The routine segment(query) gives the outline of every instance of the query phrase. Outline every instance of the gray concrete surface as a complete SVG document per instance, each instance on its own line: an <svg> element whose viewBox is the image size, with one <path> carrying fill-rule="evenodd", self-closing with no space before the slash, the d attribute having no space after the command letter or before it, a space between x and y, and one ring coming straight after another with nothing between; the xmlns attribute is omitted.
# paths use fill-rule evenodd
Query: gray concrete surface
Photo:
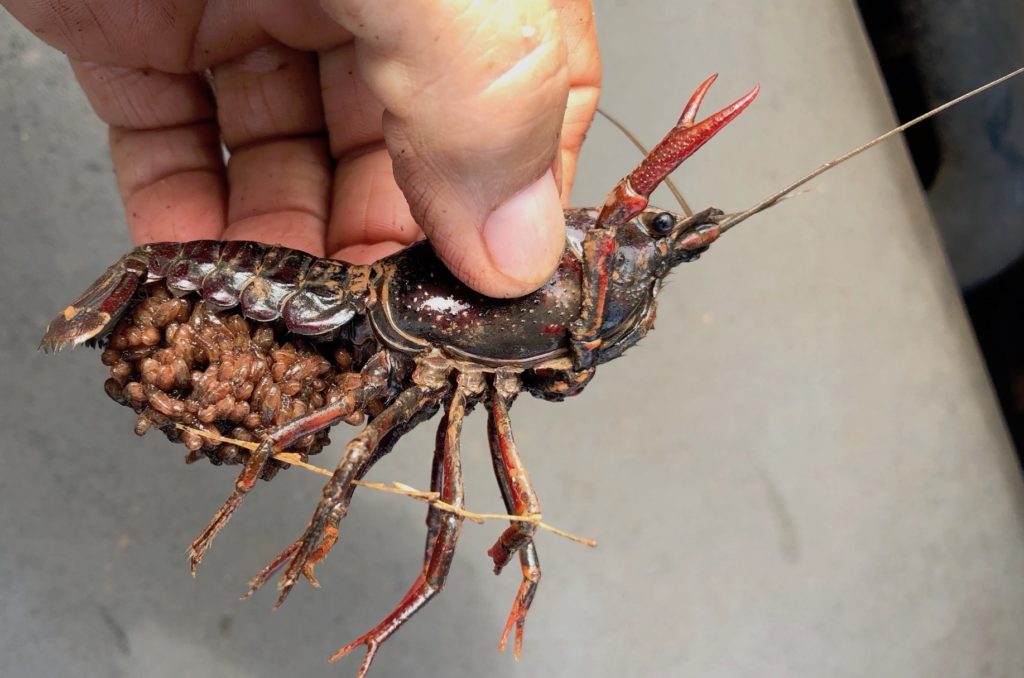
<svg viewBox="0 0 1024 678"><path fill-rule="evenodd" d="M657 330L626 358L605 367L584 395L558 406L525 399L512 410L517 434L551 523L600 539L596 552L547 535L538 538L545 576L528 627L525 655L518 665L494 649L517 583L514 570L496 580L483 552L501 526L467 526L448 590L380 652L374 676L893 676L1024 676L1024 506L1018 469L942 253L904 151L897 142L827 176L814 190L733 231L698 263L676 274L663 295ZM299 588L276 614L269 594L237 602L247 578L303 528L319 491L318 479L295 470L258 489L213 549L195 581L188 576L183 549L229 490L233 470L181 464L182 450L156 437L134 438L131 414L106 401L98 356L88 350L48 357L34 351L46 321L128 246L100 128L61 61L5 16L0 21L0 217L5 241L0 258L0 431L0 676L352 676L358 658L327 668L325 658L388 612L418 571L423 511L409 500L361 491L340 545L318 571L324 589ZM652 142L671 124L690 90L712 70L723 74L707 105L722 105L759 80L765 90L751 110L678 173L690 201L735 210L892 124L882 85L851 3L810 1L598 2L606 70L604 105ZM584 154L576 203L595 203L637 159L627 143L598 121ZM479 415L466 430L467 497L477 511L499 508ZM374 478L426 486L432 433L424 426L373 472Z"/></svg>

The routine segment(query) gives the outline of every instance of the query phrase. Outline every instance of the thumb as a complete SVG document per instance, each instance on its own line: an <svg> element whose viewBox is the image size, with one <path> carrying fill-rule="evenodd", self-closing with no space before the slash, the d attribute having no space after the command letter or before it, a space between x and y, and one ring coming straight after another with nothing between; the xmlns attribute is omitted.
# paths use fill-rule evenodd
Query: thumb
<svg viewBox="0 0 1024 678"><path fill-rule="evenodd" d="M356 37L357 64L364 82L384 106L384 138L393 162L396 181L408 200L413 215L446 265L469 286L491 296L518 296L536 289L552 275L564 247L565 227L558 189L551 168L556 156L569 87L567 55L556 10L545 0L321 0L327 11Z"/></svg>

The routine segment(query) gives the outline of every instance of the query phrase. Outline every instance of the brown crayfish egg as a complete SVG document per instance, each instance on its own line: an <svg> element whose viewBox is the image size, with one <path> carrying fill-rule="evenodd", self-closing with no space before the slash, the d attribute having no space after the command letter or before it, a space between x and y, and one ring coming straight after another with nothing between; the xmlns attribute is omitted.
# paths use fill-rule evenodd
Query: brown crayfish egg
<svg viewBox="0 0 1024 678"><path fill-rule="evenodd" d="M214 464L232 464L244 462L248 449L178 428L177 424L247 442L257 442L276 428L342 397L346 388L351 388L354 366L352 352L336 343L320 345L297 337L288 337L272 324L249 321L238 310L216 311L193 295L174 298L161 282L149 283L141 300L121 319L109 337L100 359L111 371L104 387L109 397L137 412L135 431L139 436L155 425L172 441L185 444L190 462L205 456ZM320 451L329 441L326 430L302 438L291 450L305 458ZM269 478L284 464L273 462L263 476Z"/></svg>

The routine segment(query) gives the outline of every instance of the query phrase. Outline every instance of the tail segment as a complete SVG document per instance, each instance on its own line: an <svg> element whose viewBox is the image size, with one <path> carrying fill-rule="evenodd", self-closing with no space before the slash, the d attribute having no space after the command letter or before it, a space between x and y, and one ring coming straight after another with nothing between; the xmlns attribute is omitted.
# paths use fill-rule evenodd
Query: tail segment
<svg viewBox="0 0 1024 678"><path fill-rule="evenodd" d="M80 296L62 311L49 325L41 341L39 348L47 352L80 345L87 342L100 339L106 332L110 331L131 302L140 283L147 275L148 257L137 248L125 255L111 267Z"/></svg>

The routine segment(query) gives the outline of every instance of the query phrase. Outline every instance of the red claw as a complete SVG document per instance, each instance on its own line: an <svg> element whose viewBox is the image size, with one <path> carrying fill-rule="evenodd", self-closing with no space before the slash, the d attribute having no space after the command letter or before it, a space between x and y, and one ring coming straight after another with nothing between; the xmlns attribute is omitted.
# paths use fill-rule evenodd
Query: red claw
<svg viewBox="0 0 1024 678"><path fill-rule="evenodd" d="M744 110L756 97L759 91L759 84L735 102L698 123L693 122L703 99L716 78L718 74L708 77L695 91L685 106L677 124L634 170L617 185L608 196L598 219L598 224L604 226L615 226L633 218L647 207L649 197L656 187L687 158L708 141Z"/></svg>
<svg viewBox="0 0 1024 678"><path fill-rule="evenodd" d="M710 76L703 82L697 88L688 101L676 125L684 125L688 126L692 125L701 104L706 94L719 75L716 73Z"/></svg>

